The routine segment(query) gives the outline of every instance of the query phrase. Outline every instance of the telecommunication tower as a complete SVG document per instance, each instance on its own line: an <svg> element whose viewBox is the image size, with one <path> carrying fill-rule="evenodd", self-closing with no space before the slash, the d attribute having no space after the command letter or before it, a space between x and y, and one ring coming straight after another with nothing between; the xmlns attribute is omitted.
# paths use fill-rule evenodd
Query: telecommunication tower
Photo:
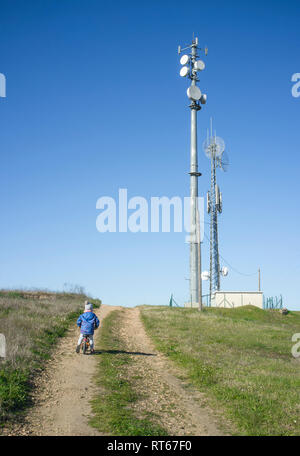
<svg viewBox="0 0 300 456"><path fill-rule="evenodd" d="M198 60L198 50L202 51L198 44L198 37L193 39L192 44L184 48L178 47L178 55L189 49L189 53L182 55L180 59L181 68L180 73L180 77L186 77L191 80L191 84L187 90L187 95L190 100L191 118L191 133L190 156L190 191L191 213L190 246L190 297L192 306L198 304L200 310L202 306L201 257L200 239L199 227L198 194L198 177L202 174L198 170L197 145L197 113L206 102L207 98L206 94L202 94L197 84L199 81L198 72L203 71L205 67L204 61ZM207 47L203 51L207 56Z"/></svg>
<svg viewBox="0 0 300 456"><path fill-rule="evenodd" d="M216 168L219 168L223 171L227 171L229 163L227 155L225 151L225 144L222 138L216 136L213 132L211 119L210 135L207 131L207 138L203 144L203 149L206 155L211 161L211 184L210 191L207 192L207 211L210 215L210 270L206 277L210 279L210 301L214 292L220 290L220 275L227 276L228 272L228 268L224 267L220 269L218 236L218 214L222 213L222 194L217 184L216 173Z"/></svg>

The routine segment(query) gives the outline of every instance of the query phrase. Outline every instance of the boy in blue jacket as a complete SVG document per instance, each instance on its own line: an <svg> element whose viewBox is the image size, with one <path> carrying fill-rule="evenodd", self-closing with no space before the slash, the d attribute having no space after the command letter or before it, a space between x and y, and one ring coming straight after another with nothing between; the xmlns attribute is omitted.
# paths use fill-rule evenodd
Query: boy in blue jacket
<svg viewBox="0 0 300 456"><path fill-rule="evenodd" d="M93 338L94 330L98 328L100 323L98 317L93 312L93 305L87 301L85 301L85 310L83 314L81 314L77 321L77 326L81 328L81 333L77 343L76 352L79 353L80 351L80 346L82 342L84 335L89 335L90 343L91 353L94 353L94 342Z"/></svg>

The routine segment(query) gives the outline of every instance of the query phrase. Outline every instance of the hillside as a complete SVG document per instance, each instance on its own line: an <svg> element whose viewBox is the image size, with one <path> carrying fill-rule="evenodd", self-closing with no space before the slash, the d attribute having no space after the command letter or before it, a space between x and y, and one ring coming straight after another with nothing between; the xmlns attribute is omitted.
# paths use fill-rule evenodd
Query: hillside
<svg viewBox="0 0 300 456"><path fill-rule="evenodd" d="M198 310L166 307L142 307L141 313L143 322L157 349L163 353L186 373L191 383L207 395L211 406L223 410L223 416L231 420L237 428L237 434L256 435L300 435L300 413L299 402L300 380L300 358L295 358L291 355L292 335L300 332L300 312L291 312L285 317L277 311L265 311L248 305L243 308L229 309L220 309L206 308L202 314Z"/></svg>
<svg viewBox="0 0 300 456"><path fill-rule="evenodd" d="M74 351L79 333L75 323L85 297L80 295L19 296L16 292L12 295L0 296L0 332L6 333L9 349L7 360L0 362L0 401L3 430L4 435L154 435L184 436L199 435L300 435L299 391L300 387L300 358L294 358L291 353L293 334L300 332L300 312L291 312L285 316L276 311L265 311L252 307L229 309L205 308L202 314L195 309L146 306L128 308L103 305L97 313L101 323L95 337L95 356L85 356Z"/></svg>

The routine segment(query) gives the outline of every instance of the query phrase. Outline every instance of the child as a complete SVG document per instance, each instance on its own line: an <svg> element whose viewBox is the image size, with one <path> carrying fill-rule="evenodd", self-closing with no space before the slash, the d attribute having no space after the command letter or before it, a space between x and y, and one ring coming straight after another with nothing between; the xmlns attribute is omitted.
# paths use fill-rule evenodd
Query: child
<svg viewBox="0 0 300 456"><path fill-rule="evenodd" d="M90 340L91 353L94 353L94 343L93 339L94 329L98 328L100 323L98 318L93 312L93 305L87 301L85 301L85 310L83 314L81 314L77 321L77 326L81 328L81 332L76 349L76 353L80 353L80 346L82 342L84 335L88 335Z"/></svg>

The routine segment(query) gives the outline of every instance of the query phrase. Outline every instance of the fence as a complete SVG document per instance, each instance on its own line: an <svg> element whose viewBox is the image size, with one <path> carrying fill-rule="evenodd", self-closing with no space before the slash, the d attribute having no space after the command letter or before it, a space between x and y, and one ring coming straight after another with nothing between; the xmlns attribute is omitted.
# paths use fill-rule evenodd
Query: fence
<svg viewBox="0 0 300 456"><path fill-rule="evenodd" d="M282 309L283 307L283 302L282 295L279 296L281 297L274 296L276 297L267 297L267 299L264 295L263 305L263 308L266 309Z"/></svg>
<svg viewBox="0 0 300 456"><path fill-rule="evenodd" d="M170 298L169 305L171 307L175 306L177 307L181 307L175 300L173 296L173 293Z"/></svg>
<svg viewBox="0 0 300 456"><path fill-rule="evenodd" d="M245 305L254 305L257 307L265 309L283 309L283 300L282 295L273 297L265 297L262 292L216 292L212 298L212 303L209 294L202 295L202 303L204 307L211 307L211 305L219 307L229 307L233 308ZM172 294L169 302L170 307L174 306L181 307L174 299ZM192 306L191 303L185 303L185 307L194 307L198 307L198 304L196 303ZM240 298L239 302L235 302L237 298Z"/></svg>

